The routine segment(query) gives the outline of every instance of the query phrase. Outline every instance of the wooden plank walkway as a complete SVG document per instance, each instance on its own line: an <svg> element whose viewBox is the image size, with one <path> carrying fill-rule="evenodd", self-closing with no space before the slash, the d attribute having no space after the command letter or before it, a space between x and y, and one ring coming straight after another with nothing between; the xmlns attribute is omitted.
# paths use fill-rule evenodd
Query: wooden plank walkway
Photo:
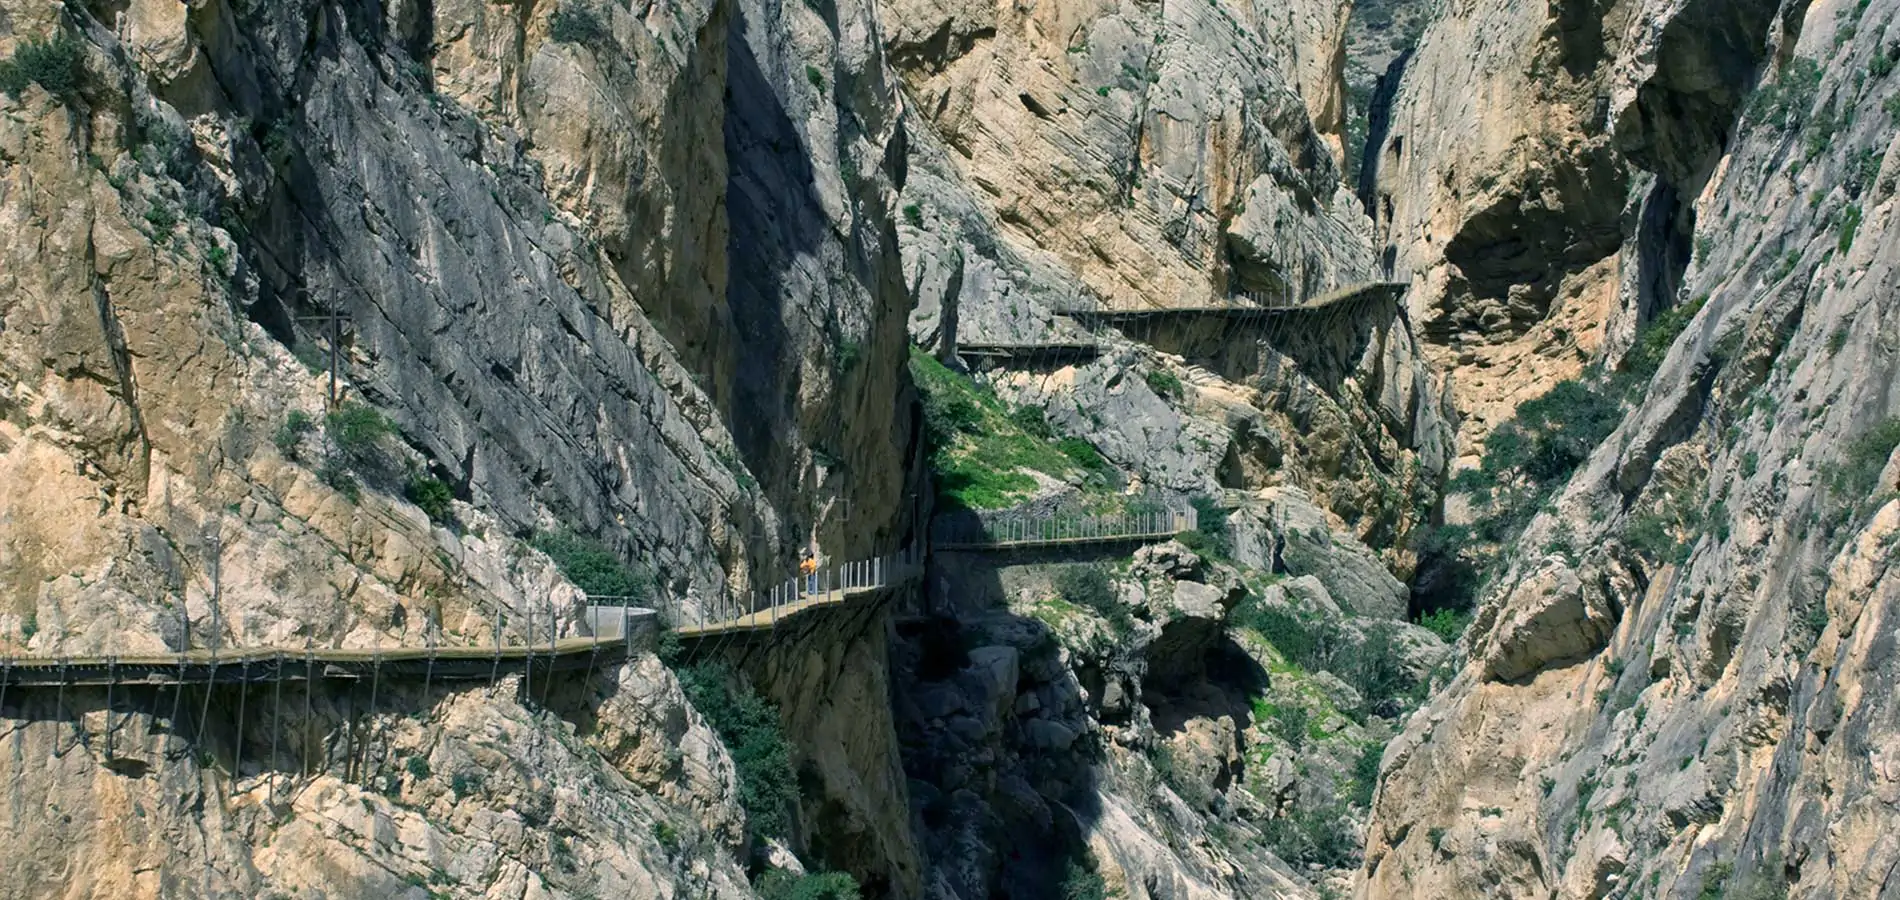
<svg viewBox="0 0 1900 900"><path fill-rule="evenodd" d="M1096 358L1101 352L1101 345L1096 343L1075 342L1005 343L966 342L957 344L956 353L959 357L974 361L984 361L1087 360Z"/></svg>
<svg viewBox="0 0 1900 900"><path fill-rule="evenodd" d="M489 646L394 646L386 648L284 648L53 657L0 658L0 690L10 687L264 683L278 681L360 680L377 677L442 680L491 680L500 672L532 667L538 672L581 669L625 660L646 644L636 639L636 625L658 624L654 610L632 608L618 634L563 638L544 643ZM770 630L795 615L848 602L913 582L922 574L912 565L892 571L881 583L831 589L714 622L685 624L673 630L684 640L695 641Z"/></svg>
<svg viewBox="0 0 1900 900"><path fill-rule="evenodd" d="M941 519L933 524L932 548L941 551L1000 551L1031 548L1158 542L1198 528L1198 511L1190 508L1109 516L1056 514L1014 513L968 516L962 519Z"/></svg>
<svg viewBox="0 0 1900 900"><path fill-rule="evenodd" d="M1396 297L1409 289L1409 284L1394 282L1371 282L1347 286L1295 304L1266 306L1235 304L1182 307L1059 309L1058 313L1085 323L1113 325L1173 318L1218 318L1241 322L1254 321L1276 316L1325 310L1354 300L1385 295Z"/></svg>
<svg viewBox="0 0 1900 900"><path fill-rule="evenodd" d="M1127 542L1132 543L1159 542L1174 539L1181 532L1171 530L1150 532L1018 539L987 541L942 542L933 544L933 549L941 551L1002 551L1014 549L1111 544Z"/></svg>

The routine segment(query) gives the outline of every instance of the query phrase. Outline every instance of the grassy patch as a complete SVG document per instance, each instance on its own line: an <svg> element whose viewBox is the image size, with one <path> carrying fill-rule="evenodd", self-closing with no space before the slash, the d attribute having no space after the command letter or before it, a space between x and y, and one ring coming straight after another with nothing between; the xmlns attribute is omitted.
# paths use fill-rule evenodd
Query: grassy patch
<svg viewBox="0 0 1900 900"><path fill-rule="evenodd" d="M947 368L928 354L913 348L909 367L921 395L927 437L940 500L952 508L991 509L1006 508L1034 493L1039 482L1027 472L1040 472L1056 478L1108 472L1108 464L1092 446L1076 438L1057 439L1040 412L1010 411L996 395L976 382Z"/></svg>

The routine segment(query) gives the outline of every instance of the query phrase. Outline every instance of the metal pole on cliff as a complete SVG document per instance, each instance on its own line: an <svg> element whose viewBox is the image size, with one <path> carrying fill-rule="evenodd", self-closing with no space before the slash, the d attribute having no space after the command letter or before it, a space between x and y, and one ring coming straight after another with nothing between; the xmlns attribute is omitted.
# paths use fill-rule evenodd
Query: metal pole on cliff
<svg viewBox="0 0 1900 900"><path fill-rule="evenodd" d="M304 658L306 670L305 686L304 735L300 743L302 747L302 760L300 768L300 776L309 776L309 729L311 724L314 683L314 656L312 648L312 638L307 635Z"/></svg>
<svg viewBox="0 0 1900 900"><path fill-rule="evenodd" d="M242 755L244 743L244 724L249 681L248 677L249 659L240 663L239 694L239 702L237 726L234 738L234 756L231 771L233 793L235 793L242 770Z"/></svg>
<svg viewBox="0 0 1900 900"><path fill-rule="evenodd" d="M279 766L278 752L282 717L281 694L285 656L281 651L276 653L273 668L274 687L271 744L270 757L267 766L267 804L274 806L275 769Z"/></svg>

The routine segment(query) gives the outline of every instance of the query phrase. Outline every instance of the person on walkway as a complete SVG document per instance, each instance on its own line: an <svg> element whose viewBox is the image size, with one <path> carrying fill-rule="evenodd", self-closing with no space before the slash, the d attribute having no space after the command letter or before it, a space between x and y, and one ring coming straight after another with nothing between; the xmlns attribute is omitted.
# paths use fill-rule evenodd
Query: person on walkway
<svg viewBox="0 0 1900 900"><path fill-rule="evenodd" d="M817 571L818 565L814 555L809 550L806 551L800 564L800 572L805 576L806 588L805 593L814 596L817 592Z"/></svg>

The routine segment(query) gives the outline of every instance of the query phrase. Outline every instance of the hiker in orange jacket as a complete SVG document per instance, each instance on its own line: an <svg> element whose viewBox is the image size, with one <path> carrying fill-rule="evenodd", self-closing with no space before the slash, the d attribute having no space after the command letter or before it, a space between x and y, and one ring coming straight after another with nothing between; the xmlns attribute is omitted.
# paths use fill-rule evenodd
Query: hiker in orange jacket
<svg viewBox="0 0 1900 900"><path fill-rule="evenodd" d="M817 594L817 570L818 566L815 556L808 550L804 555L799 567L800 571L805 577L807 594Z"/></svg>

